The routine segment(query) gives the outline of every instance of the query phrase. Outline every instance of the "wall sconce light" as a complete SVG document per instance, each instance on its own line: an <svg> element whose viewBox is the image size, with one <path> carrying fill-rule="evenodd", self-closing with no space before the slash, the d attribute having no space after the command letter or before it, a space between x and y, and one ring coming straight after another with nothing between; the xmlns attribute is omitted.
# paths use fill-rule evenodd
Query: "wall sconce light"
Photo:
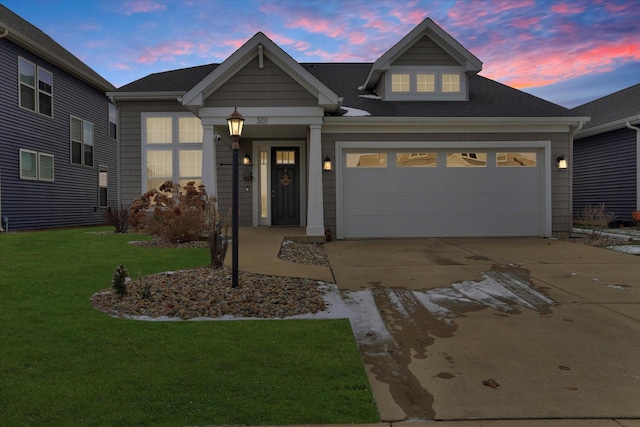
<svg viewBox="0 0 640 427"><path fill-rule="evenodd" d="M251 164L251 160L249 155L247 154L245 154L243 158L243 164L245 165L249 165Z"/></svg>
<svg viewBox="0 0 640 427"><path fill-rule="evenodd" d="M560 155L562 156L557 157L557 164L559 169L566 169L568 168L568 164L566 159L565 159L564 155Z"/></svg>
<svg viewBox="0 0 640 427"><path fill-rule="evenodd" d="M328 155L324 160L323 163L323 171L332 171L332 164L331 160Z"/></svg>

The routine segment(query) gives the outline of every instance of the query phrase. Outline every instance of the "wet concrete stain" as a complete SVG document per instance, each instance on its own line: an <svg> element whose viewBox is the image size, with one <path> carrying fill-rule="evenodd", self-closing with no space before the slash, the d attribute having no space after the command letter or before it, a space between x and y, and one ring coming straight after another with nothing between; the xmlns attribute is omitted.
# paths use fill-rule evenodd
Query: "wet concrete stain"
<svg viewBox="0 0 640 427"><path fill-rule="evenodd" d="M409 368L413 359L427 359L427 348L435 343L435 339L444 339L453 337L458 328L455 322L439 319L423 305L414 292L405 288L376 286L372 291L372 296L391 338L383 342L359 342L360 350L363 360L377 380L387 384L394 401L404 412L408 419L435 419L434 397L425 387ZM518 301L524 301L530 308L542 314L550 313L550 300L538 296L539 289L531 282L528 270L517 266L504 266L494 265L490 271L483 273L516 295ZM456 317L462 317L471 312L482 310L489 307L476 301L452 299L446 309L456 310ZM505 300L505 307L492 307L501 311L500 316L508 317L520 313L514 302ZM436 378L449 379L456 377L450 372L440 372ZM454 361L452 355L442 354L449 365L453 368Z"/></svg>

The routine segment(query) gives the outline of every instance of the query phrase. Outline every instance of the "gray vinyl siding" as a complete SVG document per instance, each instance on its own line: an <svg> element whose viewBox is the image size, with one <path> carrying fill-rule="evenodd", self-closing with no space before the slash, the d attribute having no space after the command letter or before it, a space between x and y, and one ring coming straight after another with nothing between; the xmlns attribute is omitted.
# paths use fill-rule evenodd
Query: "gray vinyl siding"
<svg viewBox="0 0 640 427"><path fill-rule="evenodd" d="M551 141L552 146L551 155L552 159L569 152L569 137L568 133L463 133L441 134L437 133L429 134L403 134L400 138L404 141L474 141ZM572 226L570 204L569 176L567 170L561 170L552 167L552 233L557 234L569 233ZM336 141L392 141L398 138L398 134L359 134L353 133L337 134L331 133L322 135L322 156L330 156L334 161ZM335 172L323 173L324 216L325 226L335 232L336 228L336 183Z"/></svg>
<svg viewBox="0 0 640 427"><path fill-rule="evenodd" d="M432 40L428 37L424 36L390 65L397 66L401 66L405 65L412 66L461 66L460 62L455 59Z"/></svg>
<svg viewBox="0 0 640 427"><path fill-rule="evenodd" d="M105 224L105 208L99 208L98 165L108 166L108 201L111 206L117 206L117 142L108 138L108 100L104 93L70 75L58 68L4 39L0 39L0 92L3 96L0 106L0 160L2 217L8 217L10 230L24 230L86 225ZM18 56L46 69L53 74L53 118L45 116L20 108L18 102ZM70 115L94 123L94 167L72 165L70 161ZM20 148L54 155L54 182L34 181L20 179L19 162Z"/></svg>
<svg viewBox="0 0 640 427"><path fill-rule="evenodd" d="M264 67L259 69L259 61L257 57L234 75L230 80L226 82L205 100L205 107L227 107L231 106L242 107L318 107L318 98L312 94L265 56L263 63Z"/></svg>
<svg viewBox="0 0 640 427"><path fill-rule="evenodd" d="M124 206L129 206L132 201L140 196L142 191L142 132L141 113L146 112L190 112L177 101L128 101L118 103L119 121L119 140L120 146L119 161L121 169L120 180L120 196Z"/></svg>
<svg viewBox="0 0 640 427"><path fill-rule="evenodd" d="M604 203L607 211L614 213L619 220L631 220L631 212L636 211L637 203L637 158L636 133L628 128L609 132L574 141L574 161L573 174L574 195L573 202L574 216L578 217L586 206Z"/></svg>

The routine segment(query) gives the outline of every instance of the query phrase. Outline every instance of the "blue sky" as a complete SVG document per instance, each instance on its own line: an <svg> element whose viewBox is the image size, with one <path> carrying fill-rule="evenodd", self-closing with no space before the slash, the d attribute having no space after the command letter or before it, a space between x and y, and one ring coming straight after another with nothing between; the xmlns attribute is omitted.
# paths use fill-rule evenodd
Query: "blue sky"
<svg viewBox="0 0 640 427"><path fill-rule="evenodd" d="M0 0L7 7L42 30L116 86L121 86L151 73L223 61L258 31L262 31L298 62L373 62L428 16L461 43L484 63L482 75L570 108L619 90L640 83L640 0L569 0L565 1L515 0L341 0Z"/></svg>

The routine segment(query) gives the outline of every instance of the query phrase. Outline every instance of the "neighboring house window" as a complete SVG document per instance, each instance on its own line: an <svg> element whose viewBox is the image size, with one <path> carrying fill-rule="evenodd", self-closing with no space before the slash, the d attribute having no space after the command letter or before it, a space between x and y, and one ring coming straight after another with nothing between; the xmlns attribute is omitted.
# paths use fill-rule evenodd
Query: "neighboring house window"
<svg viewBox="0 0 640 427"><path fill-rule="evenodd" d="M20 149L20 178L27 180L54 181L54 156L49 154L41 153L35 151L24 149Z"/></svg>
<svg viewBox="0 0 640 427"><path fill-rule="evenodd" d="M143 148L143 157L142 161L144 186L143 191L159 188L161 184L167 181L178 182L182 188L190 181L196 181L196 186L201 183L202 171L202 150L203 130L200 119L188 113L143 113L142 120Z"/></svg>
<svg viewBox="0 0 640 427"><path fill-rule="evenodd" d="M460 74L455 74L443 73L442 76L442 92L447 93L460 92Z"/></svg>
<svg viewBox="0 0 640 427"><path fill-rule="evenodd" d="M109 106L109 138L115 140L117 139L117 110L115 105L110 103Z"/></svg>
<svg viewBox="0 0 640 427"><path fill-rule="evenodd" d="M410 74L392 74L391 78L392 80L392 92L403 93L410 92Z"/></svg>
<svg viewBox="0 0 640 427"><path fill-rule="evenodd" d="M99 207L108 207L108 166L99 165L99 175L98 179L99 187Z"/></svg>
<svg viewBox="0 0 640 427"><path fill-rule="evenodd" d="M92 123L76 117L71 116L70 121L71 154L71 163L74 164L88 166L93 166L94 127Z"/></svg>
<svg viewBox="0 0 640 427"><path fill-rule="evenodd" d="M416 88L417 92L428 93L435 92L435 74L416 74Z"/></svg>
<svg viewBox="0 0 640 427"><path fill-rule="evenodd" d="M53 92L53 74L45 69L40 67L22 58L19 58L19 101L20 107L51 117L53 116L53 106L52 102Z"/></svg>

